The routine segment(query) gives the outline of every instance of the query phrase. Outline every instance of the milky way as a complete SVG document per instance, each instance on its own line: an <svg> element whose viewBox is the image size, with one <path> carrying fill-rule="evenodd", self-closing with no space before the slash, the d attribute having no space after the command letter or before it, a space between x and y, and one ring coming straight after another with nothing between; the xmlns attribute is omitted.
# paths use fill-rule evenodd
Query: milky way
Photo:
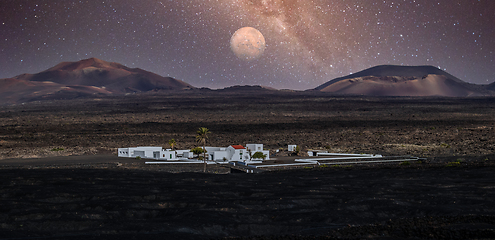
<svg viewBox="0 0 495 240"><path fill-rule="evenodd" d="M278 88L305 89L313 88L329 80L381 64L410 65L432 65L443 69L465 81L480 84L495 82L495 1L491 0L380 0L187 0L177 1L155 0L109 0L93 1L1 0L0 8L0 78L12 77L24 73L35 73L53 66L62 61L74 61L94 57L107 61L118 62L130 67L137 67L163 75L178 78L198 87L218 88L235 85L263 85ZM266 50L258 60L248 62L238 59L230 49L230 38L237 29L247 26L257 28L266 38Z"/></svg>

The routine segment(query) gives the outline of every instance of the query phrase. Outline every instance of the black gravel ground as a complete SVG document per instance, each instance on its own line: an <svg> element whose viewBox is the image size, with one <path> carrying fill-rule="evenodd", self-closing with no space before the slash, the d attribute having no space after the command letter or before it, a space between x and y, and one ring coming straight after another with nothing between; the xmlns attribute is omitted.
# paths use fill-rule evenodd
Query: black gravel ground
<svg viewBox="0 0 495 240"><path fill-rule="evenodd" d="M187 172L169 173L164 166L130 168L136 163L129 163L119 167L115 164L59 165L46 165L39 168L3 166L0 170L0 238L5 239L231 239L489 239L495 238L495 188L494 165L491 160L470 163L450 164L440 162L405 165L394 164L390 165L315 168L250 174L220 174ZM211 172L220 170L212 166Z"/></svg>

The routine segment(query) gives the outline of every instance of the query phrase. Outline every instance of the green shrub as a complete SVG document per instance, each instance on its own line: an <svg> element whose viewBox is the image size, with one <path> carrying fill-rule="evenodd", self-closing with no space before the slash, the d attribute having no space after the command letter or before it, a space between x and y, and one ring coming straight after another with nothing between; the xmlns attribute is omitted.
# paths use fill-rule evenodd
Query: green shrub
<svg viewBox="0 0 495 240"><path fill-rule="evenodd" d="M298 146L297 145L294 152L297 154L301 153L300 152L300 147Z"/></svg>
<svg viewBox="0 0 495 240"><path fill-rule="evenodd" d="M52 151L64 151L64 148L56 147L58 148L54 148L50 150Z"/></svg>
<svg viewBox="0 0 495 240"><path fill-rule="evenodd" d="M405 166L411 165L412 164L408 161L403 161L405 162L401 162L400 165Z"/></svg>
<svg viewBox="0 0 495 240"><path fill-rule="evenodd" d="M445 143L441 143L441 147L450 148L451 146L449 144Z"/></svg>
<svg viewBox="0 0 495 240"><path fill-rule="evenodd" d="M198 147L191 149L191 153L192 151L193 153L198 155L203 153L203 151L204 151L202 147Z"/></svg>
<svg viewBox="0 0 495 240"><path fill-rule="evenodd" d="M261 152L255 152L252 156L252 158L257 159L266 159L267 156Z"/></svg>
<svg viewBox="0 0 495 240"><path fill-rule="evenodd" d="M325 168L329 166L325 164L324 164L319 166L322 168Z"/></svg>
<svg viewBox="0 0 495 240"><path fill-rule="evenodd" d="M460 162L450 162L445 165L448 167L455 167L460 166Z"/></svg>
<svg viewBox="0 0 495 240"><path fill-rule="evenodd" d="M141 157L139 156L136 157L137 160L141 160Z"/></svg>

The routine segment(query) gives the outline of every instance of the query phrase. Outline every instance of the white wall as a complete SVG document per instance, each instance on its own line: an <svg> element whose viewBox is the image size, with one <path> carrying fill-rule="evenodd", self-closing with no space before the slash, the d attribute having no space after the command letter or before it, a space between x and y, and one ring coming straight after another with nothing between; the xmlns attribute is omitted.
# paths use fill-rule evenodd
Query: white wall
<svg viewBox="0 0 495 240"><path fill-rule="evenodd" d="M161 151L163 149L160 147L130 147L128 148L119 148L118 151L118 156L121 157L127 157L134 158L140 156L138 157L145 158L153 158L153 152Z"/></svg>
<svg viewBox="0 0 495 240"><path fill-rule="evenodd" d="M213 160L218 161L223 161L223 158L227 159L227 161L230 160L229 157L229 155L227 151L217 151L213 152Z"/></svg>
<svg viewBox="0 0 495 240"><path fill-rule="evenodd" d="M176 159L176 156L175 151L166 150L162 150L159 154L159 159L168 160Z"/></svg>
<svg viewBox="0 0 495 240"><path fill-rule="evenodd" d="M118 148L118 157L131 157L131 153L129 149L130 148Z"/></svg>
<svg viewBox="0 0 495 240"><path fill-rule="evenodd" d="M175 150L177 156L183 156L184 158L183 154L186 152L190 152L190 149L186 149L188 150Z"/></svg>
<svg viewBox="0 0 495 240"><path fill-rule="evenodd" d="M250 150L254 153L255 152L260 152L264 150L263 148L263 144L248 144L247 143L246 148Z"/></svg>
<svg viewBox="0 0 495 240"><path fill-rule="evenodd" d="M194 153L189 151L187 152L183 152L182 157L184 158L188 158L192 159L194 157Z"/></svg>

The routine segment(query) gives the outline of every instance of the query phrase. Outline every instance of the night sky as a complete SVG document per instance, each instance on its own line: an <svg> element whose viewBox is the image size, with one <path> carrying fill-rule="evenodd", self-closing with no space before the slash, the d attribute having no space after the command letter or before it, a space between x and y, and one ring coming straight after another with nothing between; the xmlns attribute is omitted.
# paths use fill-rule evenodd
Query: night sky
<svg viewBox="0 0 495 240"><path fill-rule="evenodd" d="M63 61L74 61L94 57L111 62L117 62L133 68L137 67L162 75L180 79L197 87L221 88L236 85L262 85L276 88L305 89L313 88L334 78L360 71L373 66L384 64L407 65L434 65L467 82L482 84L495 82L495 0L230 0L96 0L84 1L62 0L0 0L0 78L12 77L24 73L36 73L47 69ZM230 38L237 29L248 26L258 29L266 40L266 49L261 57L252 61L239 60L230 49Z"/></svg>

